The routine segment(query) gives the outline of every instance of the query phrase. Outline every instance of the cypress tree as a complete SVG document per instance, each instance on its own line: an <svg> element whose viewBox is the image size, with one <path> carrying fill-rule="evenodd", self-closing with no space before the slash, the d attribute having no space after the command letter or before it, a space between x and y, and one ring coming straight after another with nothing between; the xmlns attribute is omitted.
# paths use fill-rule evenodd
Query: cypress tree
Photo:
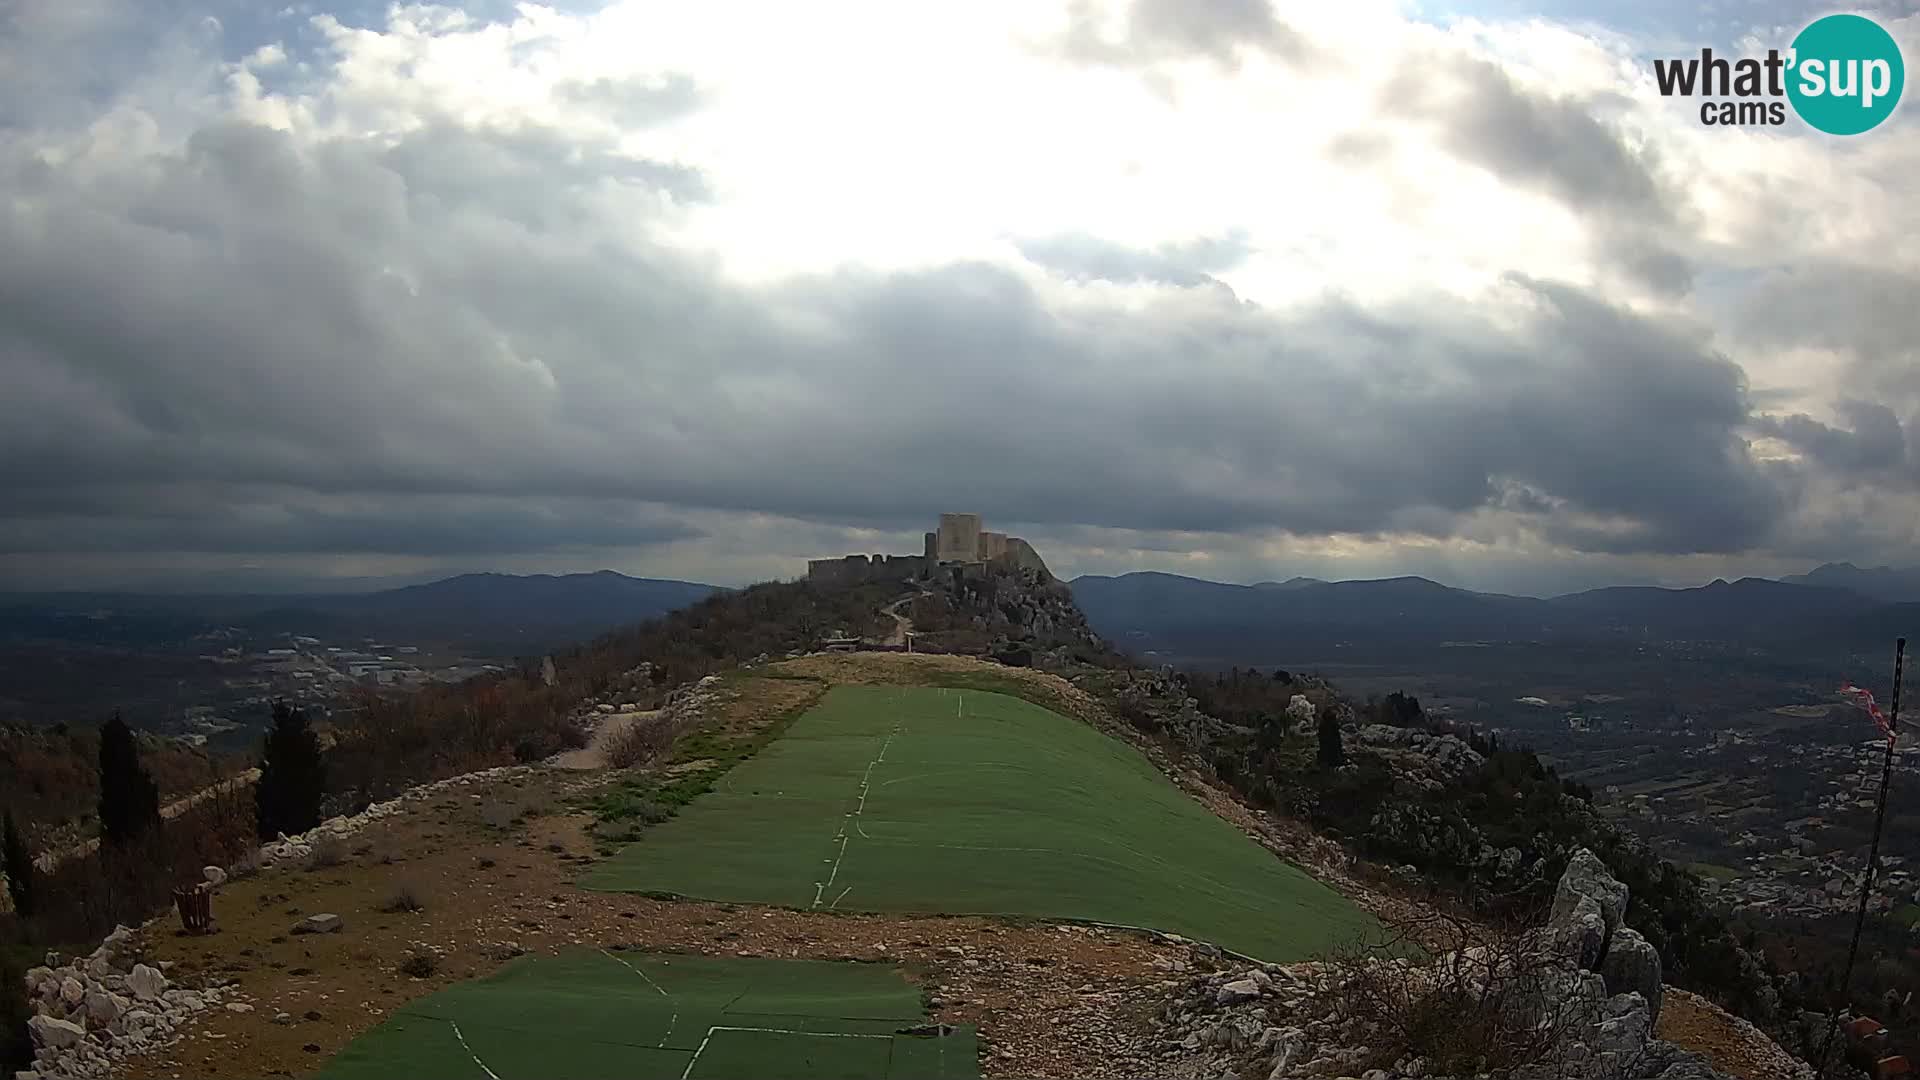
<svg viewBox="0 0 1920 1080"><path fill-rule="evenodd" d="M117 711L100 732L99 763L100 794L99 813L101 835L104 843L123 845L159 825L159 789L150 774L140 766L138 747L134 734Z"/></svg>
<svg viewBox="0 0 1920 1080"><path fill-rule="evenodd" d="M1336 767L1345 763L1345 757L1337 710L1329 704L1321 711L1318 727L1319 750L1318 755L1321 765Z"/></svg>
<svg viewBox="0 0 1920 1080"><path fill-rule="evenodd" d="M294 834L306 832L318 824L325 787L325 758L304 710L278 701L273 707L273 727L264 740L260 777L255 788L258 834L268 840L281 833Z"/></svg>
<svg viewBox="0 0 1920 1080"><path fill-rule="evenodd" d="M7 886L16 914L24 919L35 913L34 882L35 868L29 851L10 808L4 815L4 822L0 829L0 864L7 878Z"/></svg>

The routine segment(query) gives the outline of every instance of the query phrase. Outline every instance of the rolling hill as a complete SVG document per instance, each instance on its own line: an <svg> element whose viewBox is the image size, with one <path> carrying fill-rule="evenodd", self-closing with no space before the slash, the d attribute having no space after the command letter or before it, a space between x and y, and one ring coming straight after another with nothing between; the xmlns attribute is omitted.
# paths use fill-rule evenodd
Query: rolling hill
<svg viewBox="0 0 1920 1080"><path fill-rule="evenodd" d="M1845 589L1750 578L1687 589L1612 586L1545 599L1461 590L1419 577L1333 582L1300 579L1244 587L1156 572L1082 577L1069 584L1095 630L1126 648L1178 657L1224 657L1308 645L1360 648L1454 641L1574 642L1622 638L1790 643L1826 637L1841 645L1876 639L1911 621L1910 605L1878 606Z"/></svg>
<svg viewBox="0 0 1920 1080"><path fill-rule="evenodd" d="M58 639L68 635L139 643L187 635L212 625L236 625L258 632L330 633L372 637L403 637L517 649L554 647L684 607L718 591L715 586L674 580L629 577L612 571L563 575L466 574L418 585L366 593L287 595L255 594L150 595L114 593L48 593L0 595L0 637Z"/></svg>

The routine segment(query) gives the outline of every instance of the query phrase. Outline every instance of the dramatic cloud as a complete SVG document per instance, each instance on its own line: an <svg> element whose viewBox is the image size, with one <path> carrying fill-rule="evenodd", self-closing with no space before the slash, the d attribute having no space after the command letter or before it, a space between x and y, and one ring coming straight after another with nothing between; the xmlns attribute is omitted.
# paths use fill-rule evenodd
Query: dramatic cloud
<svg viewBox="0 0 1920 1080"><path fill-rule="evenodd" d="M1898 191L1920 154L1910 123L1843 145L1797 133L1711 132L1651 92L1624 39L1534 23L1430 27L1362 8L1278 21L1264 3L1134 4L1006 7L960 21L884 3L837 15L754 6L756 48L741 47L747 8L667 18L641 3L594 9L302 11L212 33L191 12L108 9L5 26L68 54L0 66L0 99L31 87L48 105L0 118L0 483L0 585L125 583L252 565L298 580L478 568L623 570L730 582L795 572L807 555L910 549L933 513L964 507L1031 538L1066 572L1156 566L1242 578L1406 569L1497 588L1795 570L1809 557L1895 561L1920 538L1913 255L1869 243L1859 208L1887 223L1916 222ZM78 75L115 14L162 21L176 46L114 88ZM1550 81L1512 55L1556 58ZM1798 182L1833 172L1833 192Z"/></svg>

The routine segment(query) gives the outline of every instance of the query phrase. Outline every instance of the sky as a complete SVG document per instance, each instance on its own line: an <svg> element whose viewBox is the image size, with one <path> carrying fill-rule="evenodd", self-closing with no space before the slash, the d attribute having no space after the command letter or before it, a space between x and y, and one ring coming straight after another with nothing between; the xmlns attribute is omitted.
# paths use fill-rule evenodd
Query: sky
<svg viewBox="0 0 1920 1080"><path fill-rule="evenodd" d="M1227 581L1417 573L1467 587L1531 593L1799 572L1821 562L1920 564L1919 121L1911 101L1870 133L1834 138L1802 125L1704 127L1695 102L1658 95L1652 59L1780 48L1827 7L1786 2L1265 3L1260 0L979 0L963 5L857 0L810 4L626 0L456 6L161 0L25 0L0 11L0 589L286 590L370 587L467 571L628 573L730 584L800 575L807 557L917 549L939 511L963 509L1035 544L1060 576L1156 569ZM1920 7L1905 0L1857 9L1920 58Z"/></svg>

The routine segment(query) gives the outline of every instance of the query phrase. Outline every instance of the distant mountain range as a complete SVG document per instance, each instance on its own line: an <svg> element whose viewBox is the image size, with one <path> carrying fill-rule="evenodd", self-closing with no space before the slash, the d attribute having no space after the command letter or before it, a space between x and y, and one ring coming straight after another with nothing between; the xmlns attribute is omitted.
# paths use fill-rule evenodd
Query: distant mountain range
<svg viewBox="0 0 1920 1080"><path fill-rule="evenodd" d="M1848 588L1750 578L1687 589L1640 587L1603 588L1545 599L1469 591L1417 577L1331 582L1303 578L1242 586L1145 571L1118 576L1082 576L1069 583L1094 629L1125 647L1184 655L1241 655L1260 648L1289 649L1308 644L1335 646L1454 641L1715 640L1772 644L1812 641L1847 647L1867 645L1920 627L1920 604L1884 604Z"/></svg>
<svg viewBox="0 0 1920 1080"><path fill-rule="evenodd" d="M1828 563L1802 575L1793 575L1780 579L1786 583L1844 589L1875 600L1890 603L1920 603L1920 567L1897 569L1884 566L1864 569L1849 563Z"/></svg>
<svg viewBox="0 0 1920 1080"><path fill-rule="evenodd" d="M0 630L20 634L88 620L172 634L184 623L204 622L242 626L255 631L408 638L466 644L495 651L551 648L684 607L717 591L716 586L673 580L636 578L609 571L563 575L467 574L413 586L360 594L282 595L159 595L104 593L0 594Z"/></svg>

